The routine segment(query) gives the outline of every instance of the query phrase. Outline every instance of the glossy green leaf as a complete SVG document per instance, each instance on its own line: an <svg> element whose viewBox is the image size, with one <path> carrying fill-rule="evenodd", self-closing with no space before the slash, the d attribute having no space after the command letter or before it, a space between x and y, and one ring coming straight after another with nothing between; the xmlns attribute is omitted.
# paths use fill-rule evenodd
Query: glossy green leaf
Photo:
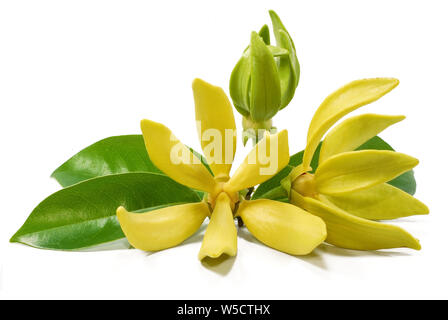
<svg viewBox="0 0 448 320"><path fill-rule="evenodd" d="M124 135L122 136L115 136L103 139L85 148L68 160L53 172L51 176L54 178L64 187L70 186L76 183L92 178L114 174L133 172L150 172L163 174L150 160L145 147L142 135ZM197 152L189 148L201 161L207 168L211 172L206 160Z"/></svg>
<svg viewBox="0 0 448 320"><path fill-rule="evenodd" d="M159 208L163 206L201 201L198 194L192 190L175 182L165 175L154 173L123 173L93 178L58 191L47 198L36 207L23 225L10 240L39 248L66 250L76 250L108 243L125 237L116 218L116 209L121 205L133 211L145 208Z"/></svg>
<svg viewBox="0 0 448 320"><path fill-rule="evenodd" d="M302 163L304 150L291 156L290 159L289 165L272 178L260 185L254 193L252 199L258 199L263 198L284 201L285 199L278 189L280 186L280 181L287 176L294 167ZM416 183L413 170L411 170L406 172L394 179L388 182L390 184L412 195L415 194L416 188ZM371 139L356 149L359 150L367 150L371 149L376 150L394 150L391 146L379 137L376 136ZM310 166L315 170L318 165L318 161L320 153L321 143L320 143L314 155Z"/></svg>
<svg viewBox="0 0 448 320"><path fill-rule="evenodd" d="M150 161L141 135L126 135L122 136L115 136L103 139L87 147L68 160L53 172L51 176L57 180L63 187L66 187L91 178L113 174L132 172L150 172L161 173L161 171Z"/></svg>

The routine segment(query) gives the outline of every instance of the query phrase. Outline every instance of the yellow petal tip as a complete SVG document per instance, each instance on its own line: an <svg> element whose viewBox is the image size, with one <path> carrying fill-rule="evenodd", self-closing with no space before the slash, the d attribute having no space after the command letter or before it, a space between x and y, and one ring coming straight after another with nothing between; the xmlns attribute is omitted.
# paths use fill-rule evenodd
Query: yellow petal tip
<svg viewBox="0 0 448 320"><path fill-rule="evenodd" d="M391 85L391 86L390 90L394 89L396 87L400 84L400 81L396 78L391 77L389 78L385 77L387 78L376 78L379 80L388 81Z"/></svg>
<svg viewBox="0 0 448 320"><path fill-rule="evenodd" d="M199 78L195 78L192 82L192 87L194 91L205 87L209 87L214 88L215 86Z"/></svg>
<svg viewBox="0 0 448 320"><path fill-rule="evenodd" d="M222 250L209 252L201 251L199 252L198 257L199 261L201 261L205 259L206 258L217 259L223 256L227 256L232 257L236 256L237 252L237 251L232 248L223 248Z"/></svg>
<svg viewBox="0 0 448 320"><path fill-rule="evenodd" d="M422 248L420 242L416 239L415 246L410 248L417 250L418 251L420 251Z"/></svg>
<svg viewBox="0 0 448 320"><path fill-rule="evenodd" d="M118 215L121 215L125 213L126 211L126 210L123 206L119 206L116 211L117 216Z"/></svg>
<svg viewBox="0 0 448 320"><path fill-rule="evenodd" d="M140 121L140 125L142 132L146 131L151 129L151 127L158 126L164 126L161 124L147 119L143 119Z"/></svg>

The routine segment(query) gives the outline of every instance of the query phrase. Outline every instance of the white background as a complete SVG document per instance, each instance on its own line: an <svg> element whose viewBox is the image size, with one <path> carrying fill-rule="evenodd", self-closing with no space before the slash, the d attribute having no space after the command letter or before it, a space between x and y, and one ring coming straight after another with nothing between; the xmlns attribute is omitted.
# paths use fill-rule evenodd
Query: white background
<svg viewBox="0 0 448 320"><path fill-rule="evenodd" d="M16 1L0 1L0 137L1 141L0 280L0 297L5 298L254 298L448 298L447 196L446 192L448 56L446 1L138 1ZM294 257L273 250L257 242L244 230L240 231L238 256L216 265L202 264L197 259L201 236L197 235L179 247L151 254L135 250L122 250L80 253L47 251L9 243L9 239L39 202L59 188L48 176L60 164L86 146L107 136L139 133L139 119L146 118L162 122L171 128L183 142L197 149L191 82L194 77L200 77L227 90L230 72L250 38L250 32L269 22L268 9L276 9L295 41L301 66L300 84L293 102L275 118L275 126L289 130L291 152L303 150L308 123L320 102L331 92L349 81L367 77L398 77L402 82L393 92L358 112L369 112L406 115L407 119L384 132L381 136L397 149L421 159L415 171L418 184L417 197L430 207L431 215L402 219L396 222L421 240L423 248L420 252L404 249L385 250L380 252L357 252L323 245L308 257ZM237 164L249 150L239 146Z"/></svg>

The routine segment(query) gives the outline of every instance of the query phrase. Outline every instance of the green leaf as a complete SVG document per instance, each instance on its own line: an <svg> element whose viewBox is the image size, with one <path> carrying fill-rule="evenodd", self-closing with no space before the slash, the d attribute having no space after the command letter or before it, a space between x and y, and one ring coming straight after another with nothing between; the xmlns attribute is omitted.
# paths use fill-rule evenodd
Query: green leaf
<svg viewBox="0 0 448 320"><path fill-rule="evenodd" d="M147 172L162 173L150 160L145 147L142 135L125 135L123 136L115 136L103 139L87 147L72 157L53 172L51 176L57 180L63 188L91 178L114 174L132 172Z"/></svg>
<svg viewBox="0 0 448 320"><path fill-rule="evenodd" d="M284 194L282 195L279 189L281 180L287 176L294 167L302 163L303 155L304 151L300 151L290 157L289 165L282 170L269 180L259 185L252 197L252 199L256 199L265 198L275 200L284 201ZM413 170L404 173L398 177L388 182L390 184L412 195L415 194L416 188L416 183ZM395 151L392 147L378 136L377 135L359 147L357 150L366 150L370 149L379 150L388 150ZM312 159L311 166L314 172L318 165L318 161L320 153L321 143L320 143Z"/></svg>
<svg viewBox="0 0 448 320"><path fill-rule="evenodd" d="M9 241L18 242L38 248L65 250L75 250L95 246L124 238L122 231L116 217L116 210L119 206L123 206L129 210L134 211L145 208L153 208L184 203L198 202L200 199L197 193L187 187L181 185L172 180L167 176L155 173L121 173L87 180L61 190L53 194L40 203L33 211L24 224Z"/></svg>
<svg viewBox="0 0 448 320"><path fill-rule="evenodd" d="M211 169L207 162L206 158L202 155L190 147L187 146L189 149L193 154L195 156L200 159L201 163L205 166L212 176L214 176L214 174Z"/></svg>
<svg viewBox="0 0 448 320"><path fill-rule="evenodd" d="M55 178L64 188L88 179L114 174L134 172L148 172L164 174L151 161L147 153L142 135L125 135L121 136L115 136L103 139L85 148L68 160L53 172L51 176ZM211 170L203 156L191 148L188 148L196 155L211 173Z"/></svg>

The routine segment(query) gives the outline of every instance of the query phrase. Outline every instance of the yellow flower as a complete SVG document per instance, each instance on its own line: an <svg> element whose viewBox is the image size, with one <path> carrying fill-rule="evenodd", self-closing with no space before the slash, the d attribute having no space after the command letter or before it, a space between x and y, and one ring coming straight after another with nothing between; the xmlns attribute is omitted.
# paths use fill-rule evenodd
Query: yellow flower
<svg viewBox="0 0 448 320"><path fill-rule="evenodd" d="M380 98L398 85L398 79L378 78L354 81L341 88L327 97L317 110L310 124L302 164L292 170L289 176L281 183L290 193L290 202L323 219L326 223L328 235L326 242L340 247L361 250L371 250L400 247L407 247L418 250L422 247L417 240L404 230L396 226L384 224L376 221L429 213L428 209L424 204L405 192L386 183L416 166L419 160L402 153L392 151L376 150L352 151L373 137L389 126L404 119L404 116L389 116L373 114L365 114L349 118L339 124L327 134L321 146L319 164L314 174L310 173L311 160L323 136L337 121L350 112Z"/></svg>
<svg viewBox="0 0 448 320"><path fill-rule="evenodd" d="M201 164L188 148L172 135L171 131L163 125L149 120L142 120L141 127L149 157L156 166L175 181L188 187L208 193L203 202L178 205L140 214L128 212L123 206L117 209L118 220L129 242L136 248L148 251L162 250L179 244L196 232L208 215L210 220L204 236L199 255L200 260L206 257L216 258L224 254L235 256L237 252L237 232L234 221L235 217L240 216L250 232L259 240L269 246L287 253L297 255L307 254L326 239L326 230L324 221L293 205L269 200L246 201L239 196L240 191L257 185L269 179L288 164L289 158L288 138L285 130L273 135L268 134L251 151L231 178L229 174L236 149L236 130L232 107L224 91L197 78L193 83L196 117L201 146L213 175Z"/></svg>

